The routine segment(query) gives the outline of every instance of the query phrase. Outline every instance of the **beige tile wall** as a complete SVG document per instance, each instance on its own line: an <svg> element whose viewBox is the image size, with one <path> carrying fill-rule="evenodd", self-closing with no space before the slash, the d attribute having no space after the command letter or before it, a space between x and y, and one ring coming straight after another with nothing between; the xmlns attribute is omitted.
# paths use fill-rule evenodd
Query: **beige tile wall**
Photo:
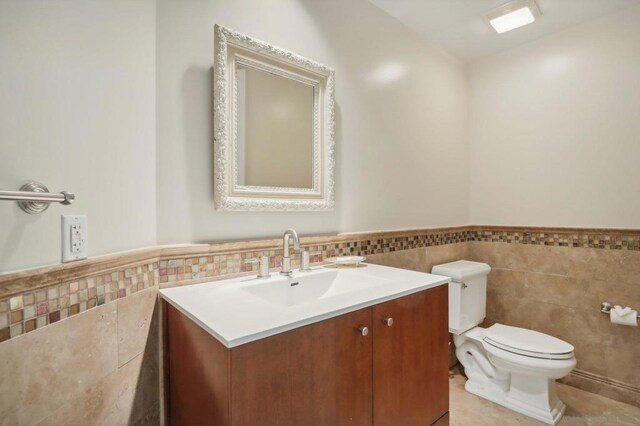
<svg viewBox="0 0 640 426"><path fill-rule="evenodd" d="M514 243L473 241L469 242L372 255L368 256L368 262L425 272L430 272L433 265L461 259L473 260L488 263L492 268L488 281L486 327L496 322L536 330L556 336L575 345L578 362L577 370L563 381L577 387L640 406L640 370L637 363L640 358L640 329L611 325L607 317L598 311L602 300L640 308L640 251L551 246ZM451 362L456 363L453 350Z"/></svg>
<svg viewBox="0 0 640 426"><path fill-rule="evenodd" d="M640 329L610 324L609 317L598 312L602 301L640 308L640 251L565 247L489 242L468 242L469 259L489 263L492 268L488 281L487 316L485 326L497 322L536 330L556 336L574 345L578 369L564 381L576 386L636 405L640 405Z"/></svg>
<svg viewBox="0 0 640 426"><path fill-rule="evenodd" d="M0 425L27 425L36 424L49 425L120 424L159 424L159 388L157 287L153 287L134 294L117 302L103 305L43 328L2 343L0 349Z"/></svg>
<svg viewBox="0 0 640 426"><path fill-rule="evenodd" d="M252 273L242 260L262 254L272 254L272 266L277 267L281 256L281 240L200 245L170 246L114 254L69 264L46 267L0 276L0 415L0 425L158 424L160 420L160 386L157 295L158 285L184 285L205 280L220 279L243 273ZM302 244L311 251L322 251L312 261L349 253L369 255L375 252L391 252L437 244L447 244L454 241L467 241L468 229L463 228L406 231L303 238ZM36 327L23 327L35 316L39 293L49 296L48 307L55 306L55 312L42 312L43 322ZM58 301L63 297L73 298L77 293L86 294L86 300L79 297L71 316ZM20 327L19 332L9 333L13 329ZM298 253L292 262L297 265Z"/></svg>
<svg viewBox="0 0 640 426"><path fill-rule="evenodd" d="M426 247L378 254L368 255L366 261L370 263L430 273L433 266L439 264L454 261L468 257L468 243L464 242L439 246Z"/></svg>
<svg viewBox="0 0 640 426"><path fill-rule="evenodd" d="M640 376L636 367L640 354L640 329L612 326L598 310L601 300L640 307L640 254L637 231L622 234L597 231L548 232L504 229L470 231L464 228L308 238L305 243L310 250L323 249L320 258L347 253L367 255L368 262L426 272L430 272L433 265L465 258L489 263L494 268L489 278L487 324L498 321L539 330L562 338L575 345L579 368L565 381L570 384L640 406ZM112 301L0 343L0 425L47 424L159 424L159 383L157 285L158 277L154 266L152 287L120 296ZM0 286L8 304L17 291L33 292L43 286L59 286L60 282L81 280L100 271L110 274L122 272L126 284L126 267L141 262L165 261L167 269L176 267L175 285L212 278L193 277L193 262L204 256L215 258L219 253L241 253L241 257L253 257L259 250L270 250L281 241L265 242L241 242L217 246L180 246L114 255L73 265L77 271L62 266L18 273L0 278ZM230 272L244 272L241 261Z"/></svg>

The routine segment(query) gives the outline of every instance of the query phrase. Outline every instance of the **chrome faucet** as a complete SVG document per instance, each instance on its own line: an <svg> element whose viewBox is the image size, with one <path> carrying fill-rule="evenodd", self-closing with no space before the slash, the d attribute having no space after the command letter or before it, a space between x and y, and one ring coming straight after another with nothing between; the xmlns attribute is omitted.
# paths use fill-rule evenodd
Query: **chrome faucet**
<svg viewBox="0 0 640 426"><path fill-rule="evenodd" d="M282 265L281 275L292 276L291 263L289 249L289 238L293 237L294 249L299 249L299 239L297 233L294 229L288 229L284 232L283 239L283 245L284 249Z"/></svg>

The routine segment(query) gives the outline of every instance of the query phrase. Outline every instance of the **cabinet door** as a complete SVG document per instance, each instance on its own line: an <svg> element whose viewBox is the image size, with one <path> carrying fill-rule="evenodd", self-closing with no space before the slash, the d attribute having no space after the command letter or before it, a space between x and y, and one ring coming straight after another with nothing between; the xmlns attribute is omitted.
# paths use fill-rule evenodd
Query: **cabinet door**
<svg viewBox="0 0 640 426"><path fill-rule="evenodd" d="M165 366L168 378L165 397L168 401L168 424L175 426L187 425L189 426L208 425L229 426L228 394L229 358L229 350L220 343L202 328L165 301L166 340L165 355Z"/></svg>
<svg viewBox="0 0 640 426"><path fill-rule="evenodd" d="M233 426L277 425L282 426L316 425L320 426L359 425L372 425L372 372L371 309L364 309L233 348L231 352L231 417ZM364 337L359 327L368 327L369 333Z"/></svg>
<svg viewBox="0 0 640 426"><path fill-rule="evenodd" d="M448 410L448 287L444 285L377 305L373 307L374 426L397 426L430 425L443 416ZM390 326L387 319L393 319Z"/></svg>

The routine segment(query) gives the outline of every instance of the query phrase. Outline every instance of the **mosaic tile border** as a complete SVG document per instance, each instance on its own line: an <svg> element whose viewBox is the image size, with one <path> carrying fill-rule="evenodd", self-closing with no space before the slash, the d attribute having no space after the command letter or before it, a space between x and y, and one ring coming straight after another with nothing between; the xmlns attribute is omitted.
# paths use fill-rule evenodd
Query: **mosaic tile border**
<svg viewBox="0 0 640 426"><path fill-rule="evenodd" d="M607 249L640 251L640 230L606 229L569 228L508 227L495 226L473 226L470 241L500 242L565 247Z"/></svg>
<svg viewBox="0 0 640 426"><path fill-rule="evenodd" d="M158 261L126 268L122 270L99 274L30 291L0 300L0 342L10 339L104 304L126 297L136 292L158 285Z"/></svg>
<svg viewBox="0 0 640 426"><path fill-rule="evenodd" d="M266 255L270 257L270 269L278 269L282 265L283 251L274 247L270 249L233 252L204 256L190 256L170 258L160 261L159 273L161 286L165 284L183 282L187 283L191 280L199 280L249 272L257 272L260 266L256 264L247 264L246 260ZM440 232L418 232L414 235L398 235L390 237L365 238L348 240L339 242L317 243L302 243L302 248L316 254L310 257L311 263L318 263L335 256L348 255L364 256L418 248L466 242L471 237L468 229ZM298 252L291 255L291 264L294 269L299 267L301 254Z"/></svg>
<svg viewBox="0 0 640 426"><path fill-rule="evenodd" d="M138 264L127 264L128 253L100 257L79 263L76 271L73 264L60 265L0 276L0 342L13 338L61 320L68 317L127 296L140 290L159 285L166 286L191 283L209 279L216 280L257 270L257 265L244 263L248 259L266 255L270 256L270 269L280 269L283 255L279 240L265 240L207 245L193 245L171 246L129 252L130 257L137 260ZM439 230L406 231L341 235L330 237L309 237L301 239L303 248L318 253L310 257L312 263L321 262L329 257L347 254L366 255L468 241L469 231L465 228L443 228ZM292 254L292 267L297 268L300 263L300 253ZM139 262L146 255L151 258Z"/></svg>
<svg viewBox="0 0 640 426"><path fill-rule="evenodd" d="M222 279L232 276L257 271L258 265L244 263L247 259L269 255L271 269L279 269L282 259L281 240L259 240L227 243L154 247L98 257L78 262L0 275L0 342L4 341L153 286L167 286ZM302 248L318 253L310 258L313 263L321 262L330 257L349 254L365 256L419 248L475 241L640 251L640 230L623 230L482 226L463 226L443 228L345 234L331 236L302 238ZM300 253L292 255L292 267L299 267Z"/></svg>

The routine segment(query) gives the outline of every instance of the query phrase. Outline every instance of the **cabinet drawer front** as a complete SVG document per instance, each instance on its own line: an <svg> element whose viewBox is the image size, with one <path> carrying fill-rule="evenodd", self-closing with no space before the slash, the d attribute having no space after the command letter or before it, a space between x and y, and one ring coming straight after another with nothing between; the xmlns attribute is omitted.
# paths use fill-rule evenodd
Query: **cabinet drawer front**
<svg viewBox="0 0 640 426"><path fill-rule="evenodd" d="M231 416L233 426L306 425L372 425L372 416L372 333L362 333L359 327L371 327L371 309L364 309L240 346L231 350Z"/></svg>
<svg viewBox="0 0 640 426"><path fill-rule="evenodd" d="M448 411L448 289L446 284L438 287L384 303L373 307L373 326L374 426L396 426L431 425Z"/></svg>

